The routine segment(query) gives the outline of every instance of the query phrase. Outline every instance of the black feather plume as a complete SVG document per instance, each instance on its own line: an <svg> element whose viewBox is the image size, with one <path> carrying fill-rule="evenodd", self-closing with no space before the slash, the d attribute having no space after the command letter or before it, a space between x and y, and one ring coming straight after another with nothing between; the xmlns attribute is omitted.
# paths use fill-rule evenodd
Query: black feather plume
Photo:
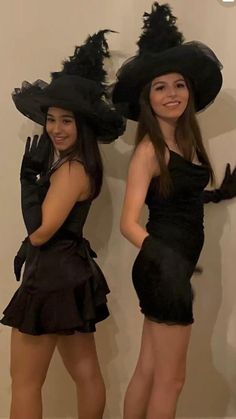
<svg viewBox="0 0 236 419"><path fill-rule="evenodd" d="M106 73L103 67L103 61L105 57L109 57L109 52L108 45L106 40L105 35L110 32L115 32L110 30L101 30L93 35L88 37L85 43L81 46L76 46L74 51L74 55L69 57L70 58L63 62L63 68L61 72L57 72L51 73L52 78L56 78L64 74L76 75L92 80L102 83L105 82Z"/></svg>
<svg viewBox="0 0 236 419"><path fill-rule="evenodd" d="M184 38L182 33L178 31L176 24L177 19L172 13L169 4L159 5L159 2L154 2L151 13L144 13L143 18L144 25L143 28L143 32L138 41L137 44L139 47L139 54L148 53L146 52L154 53L158 53L165 50L179 45L184 42Z"/></svg>

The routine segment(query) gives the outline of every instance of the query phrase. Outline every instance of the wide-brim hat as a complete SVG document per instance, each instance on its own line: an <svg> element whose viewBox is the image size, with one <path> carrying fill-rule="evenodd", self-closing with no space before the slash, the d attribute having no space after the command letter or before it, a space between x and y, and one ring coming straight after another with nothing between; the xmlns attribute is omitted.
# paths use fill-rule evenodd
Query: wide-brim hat
<svg viewBox="0 0 236 419"><path fill-rule="evenodd" d="M126 61L119 70L117 76L117 81L113 87L113 101L125 117L131 119L138 120L140 112L140 96L143 88L155 78L170 73L179 73L191 84L194 95L195 107L196 112L202 110L214 100L222 85L222 77L221 72L222 66L213 51L207 46L200 42L194 41L185 43L183 34L179 30L176 24L177 19L172 13L171 7L167 4L160 5L158 2L154 2L150 13L145 12L143 16L143 29L137 44L139 48L135 56Z"/></svg>
<svg viewBox="0 0 236 419"><path fill-rule="evenodd" d="M211 49L205 45L199 42L189 42L173 48L170 48L158 54L152 53L148 53L133 57L123 64L117 75L118 80L114 87L113 94L113 101L117 106L121 108L124 116L129 119L138 120L140 111L139 100L141 92L145 85L152 81L156 77L170 73L179 73L190 82L194 95L195 109L197 112L202 110L213 102L221 88L222 84L221 64Z"/></svg>
<svg viewBox="0 0 236 419"><path fill-rule="evenodd" d="M41 125L45 125L47 109L50 107L55 107L65 109L81 115L90 125L94 131L98 141L108 143L117 138L124 132L124 121L120 114L106 101L104 89L95 81L74 75L63 74L52 80L50 84L40 80L38 80L32 84L23 81L22 88L14 90L12 97L16 107L20 112L33 121Z"/></svg>
<svg viewBox="0 0 236 419"><path fill-rule="evenodd" d="M49 83L39 80L33 83L23 82L21 88L14 89L12 97L16 107L20 112L38 124L45 125L46 119L46 112L49 107L56 107L68 110L80 115L87 122L94 131L97 141L104 143L109 143L117 138L124 132L125 126L124 121L120 113L118 113L111 102L107 99L106 92L107 87L106 80L106 72L104 68L104 58L110 56L108 45L105 36L110 30L104 29L88 37L84 44L80 46L76 46L73 55L63 62L63 66L61 71L51 73L51 82Z"/></svg>

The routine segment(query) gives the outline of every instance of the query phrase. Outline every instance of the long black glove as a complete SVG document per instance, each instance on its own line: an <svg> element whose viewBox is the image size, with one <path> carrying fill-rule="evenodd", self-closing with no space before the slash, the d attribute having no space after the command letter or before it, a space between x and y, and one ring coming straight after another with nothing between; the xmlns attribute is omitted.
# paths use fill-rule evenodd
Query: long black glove
<svg viewBox="0 0 236 419"><path fill-rule="evenodd" d="M236 195L236 166L232 172L231 171L230 165L229 163L226 165L225 174L222 182L219 188L211 191L205 190L203 196L204 203L207 203L212 202L217 203L223 200L227 199L231 199L235 197Z"/></svg>
<svg viewBox="0 0 236 419"><path fill-rule="evenodd" d="M22 267L25 262L27 254L28 241L28 237L26 237L22 243L14 259L13 265L14 267L14 273L17 281L19 281L20 280Z"/></svg>
<svg viewBox="0 0 236 419"><path fill-rule="evenodd" d="M21 187L21 204L23 217L26 228L29 235L41 225L42 218L41 205L37 180L39 175L45 171L49 160L50 146L50 140L44 135L41 136L39 140L38 135L34 136L32 142L30 137L28 137L26 142L25 151L22 162L20 175Z"/></svg>

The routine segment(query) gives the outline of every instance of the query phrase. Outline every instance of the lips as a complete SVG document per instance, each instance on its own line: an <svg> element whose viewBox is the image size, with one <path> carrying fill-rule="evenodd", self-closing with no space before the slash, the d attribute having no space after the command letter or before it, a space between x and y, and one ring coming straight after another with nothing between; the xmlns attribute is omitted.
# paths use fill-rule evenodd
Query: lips
<svg viewBox="0 0 236 419"><path fill-rule="evenodd" d="M179 101L171 101L173 102L169 102L163 105L170 108L178 106L180 103Z"/></svg>
<svg viewBox="0 0 236 419"><path fill-rule="evenodd" d="M55 144L60 144L64 142L65 140L65 138L58 137L54 137L53 141L54 141Z"/></svg>

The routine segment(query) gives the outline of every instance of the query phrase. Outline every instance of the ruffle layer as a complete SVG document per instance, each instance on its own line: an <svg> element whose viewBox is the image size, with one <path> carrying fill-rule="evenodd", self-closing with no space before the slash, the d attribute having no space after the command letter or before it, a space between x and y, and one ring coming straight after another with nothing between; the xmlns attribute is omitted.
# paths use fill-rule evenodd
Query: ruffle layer
<svg viewBox="0 0 236 419"><path fill-rule="evenodd" d="M77 332L94 332L96 329L95 324L103 320L109 316L109 312L106 303L107 301L106 294L110 291L94 286L92 277L87 280L82 290L81 287L65 290L59 290L55 292L48 293L44 292L37 293L33 293L25 287L20 287L16 292L8 305L4 311L4 316L0 323L19 329L23 333L34 335L38 335L55 333L68 335Z"/></svg>

